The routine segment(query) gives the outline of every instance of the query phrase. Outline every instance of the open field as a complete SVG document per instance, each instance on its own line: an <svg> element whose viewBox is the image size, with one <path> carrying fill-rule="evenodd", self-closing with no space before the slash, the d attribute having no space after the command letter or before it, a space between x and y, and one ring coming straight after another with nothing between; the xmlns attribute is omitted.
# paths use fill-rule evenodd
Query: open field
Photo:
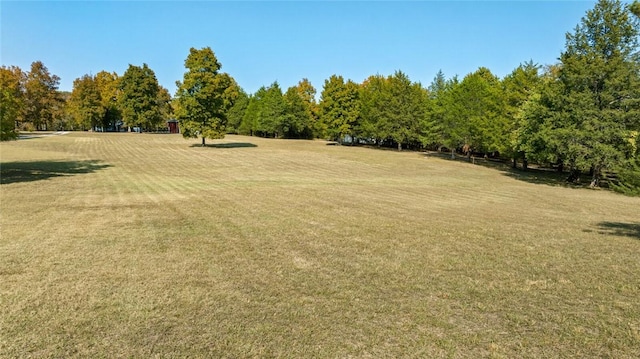
<svg viewBox="0 0 640 359"><path fill-rule="evenodd" d="M0 201L0 357L390 357L517 358L582 357L640 358L640 200L604 191L564 187L521 180L499 170L407 152L386 151L325 145L323 141L289 141L230 136L207 148L193 147L199 140L184 140L178 135L74 133L0 144L1 168Z"/></svg>

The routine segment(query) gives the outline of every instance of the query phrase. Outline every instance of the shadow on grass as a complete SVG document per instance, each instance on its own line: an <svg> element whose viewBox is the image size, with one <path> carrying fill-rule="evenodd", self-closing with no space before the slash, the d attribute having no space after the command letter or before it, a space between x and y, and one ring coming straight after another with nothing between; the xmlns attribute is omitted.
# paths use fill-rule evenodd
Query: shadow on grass
<svg viewBox="0 0 640 359"><path fill-rule="evenodd" d="M228 143L210 144L206 144L205 147L214 148L251 148L256 147L258 146L252 143L236 142L232 142L234 143ZM204 147L200 144L194 144L189 147Z"/></svg>
<svg viewBox="0 0 640 359"><path fill-rule="evenodd" d="M30 182L47 179L55 177L69 176L74 175L91 173L111 166L106 164L101 164L97 161L34 161L32 162L14 162L0 163L0 184L7 184L25 182Z"/></svg>
<svg viewBox="0 0 640 359"><path fill-rule="evenodd" d="M513 168L511 163L506 163L502 161L480 158L473 158L470 162L466 156L460 156L456 154L455 159L451 159L451 154L442 152L426 153L426 157L436 157L452 161L463 162L497 170L501 172L503 175L517 180L535 184L573 188L589 188L589 181L586 181L574 183L566 181L568 174L563 172L558 172L552 169L543 169L534 167L530 167L526 170L518 168Z"/></svg>
<svg viewBox="0 0 640 359"><path fill-rule="evenodd" d="M640 240L640 222L636 223L612 222L599 222L598 225L598 229L600 234L605 234L612 235L629 237L634 238Z"/></svg>

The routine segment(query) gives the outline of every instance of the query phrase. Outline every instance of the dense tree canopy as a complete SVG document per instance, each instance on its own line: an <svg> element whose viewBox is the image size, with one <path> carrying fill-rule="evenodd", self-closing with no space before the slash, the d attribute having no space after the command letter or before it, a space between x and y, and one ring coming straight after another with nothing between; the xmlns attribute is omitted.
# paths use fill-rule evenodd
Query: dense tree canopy
<svg viewBox="0 0 640 359"><path fill-rule="evenodd" d="M101 102L100 104L104 111L104 114L101 123L102 126L116 130L118 129L118 125L121 118L121 113L118 104L118 98L119 76L114 72L110 73L106 71L100 71L95 76L95 81L100 93Z"/></svg>
<svg viewBox="0 0 640 359"><path fill-rule="evenodd" d="M40 60L32 63L31 68L26 77L24 99L24 112L23 121L30 123L36 130L51 130L56 119L62 115L63 107L63 101L58 89L60 79L58 76L50 74L46 66Z"/></svg>
<svg viewBox="0 0 640 359"><path fill-rule="evenodd" d="M632 140L640 127L640 63L638 57L638 37L640 33L639 24L619 1L601 0L582 20L573 33L567 34L566 50L562 53L558 80L543 93L543 102L547 108L544 114L547 118L545 129L548 134L547 140L555 150L559 161L568 166L572 174L571 179L577 179L579 171L590 171L592 175L592 185L598 185L604 170L613 170L636 156Z"/></svg>
<svg viewBox="0 0 640 359"><path fill-rule="evenodd" d="M526 125L523 113L523 108L528 101L532 101L539 92L542 81L540 74L540 66L530 61L520 65L504 78L502 82L505 96L505 113L508 126L507 131L509 135L509 143L505 147L504 154L513 158L513 166L516 167L518 158L522 158L523 168L527 168L528 161L523 148L523 129Z"/></svg>
<svg viewBox="0 0 640 359"><path fill-rule="evenodd" d="M175 99L176 106L175 114L180 124L183 136L192 138L201 137L203 147L207 138L215 139L224 137L226 128L227 112L237 97L239 89L232 77L225 73L219 73L221 65L211 48L207 47L199 50L192 47L185 63L186 70L182 82L178 81Z"/></svg>
<svg viewBox="0 0 640 359"><path fill-rule="evenodd" d="M14 67L2 67L0 74L2 140L15 137L16 123L28 129L79 128L99 127L115 130L122 124L150 129L163 127L163 121L175 114L184 137L201 137L204 146L206 138L221 138L228 132L278 138L322 138L357 144L373 144L386 147L445 150L470 156L478 155L512 161L515 168L520 161L524 170L531 164L567 172L569 181L577 181L588 172L591 185L598 186L604 178L609 185L627 193L640 192L640 1L625 5L618 0L600 0L581 20L577 27L566 35L566 45L557 64L541 66L530 61L521 64L502 79L483 66L462 77L446 78L440 70L428 88L412 81L400 70L389 76L373 75L358 83L335 74L326 79L318 100L314 86L305 78L284 92L277 81L251 94L243 91L229 74L220 72L221 65L211 48L191 49L185 63L186 71L173 100L167 90L159 85L152 70L145 64L141 67L130 65L123 77L102 70L94 77L87 75L76 80L72 94L66 95L57 90L59 78L50 74L42 62L34 62L27 74ZM61 102L67 97L66 116Z"/></svg>
<svg viewBox="0 0 640 359"><path fill-rule="evenodd" d="M68 105L70 113L76 125L83 130L99 126L101 124L105 111L101 104L102 101L99 89L96 83L95 78L89 75L85 75L74 81L74 88L71 94Z"/></svg>
<svg viewBox="0 0 640 359"><path fill-rule="evenodd" d="M324 84L319 108L321 128L321 132L328 138L339 142L343 141L346 135L353 136L355 127L358 121L360 112L359 91L359 86L349 79L345 82L343 76L332 75Z"/></svg>
<svg viewBox="0 0 640 359"><path fill-rule="evenodd" d="M232 106L228 109L227 116L227 122L226 131L229 133L240 133L240 128L250 100L249 96L243 89L239 88L237 97Z"/></svg>
<svg viewBox="0 0 640 359"><path fill-rule="evenodd" d="M118 103L125 126L150 129L158 126L162 120L162 111L161 107L158 103L159 93L159 85L154 72L144 63L142 67L130 65L118 82Z"/></svg>
<svg viewBox="0 0 640 359"><path fill-rule="evenodd" d="M291 86L283 96L285 107L285 113L283 125L281 126L283 133L286 138L311 138L312 136L313 119L310 107L311 103L303 98L297 86Z"/></svg>
<svg viewBox="0 0 640 359"><path fill-rule="evenodd" d="M17 138L16 126L16 122L20 120L24 109L24 92L23 88L25 75L19 67L12 66L8 67L2 66L0 69L0 140L8 140Z"/></svg>
<svg viewBox="0 0 640 359"><path fill-rule="evenodd" d="M428 99L426 90L418 83L412 83L406 74L397 70L394 75L385 78L379 75L371 76L360 86L360 118L355 131L356 136L367 142L373 141L379 145L386 142L395 144L400 151L403 145L415 145L420 142L423 137Z"/></svg>
<svg viewBox="0 0 640 359"><path fill-rule="evenodd" d="M316 89L307 78L303 78L296 86L296 90L299 96L303 101L307 118L306 121L306 126L311 132L311 134L306 134L302 137L320 137L319 133L320 130L318 120L319 114L318 116L319 110L316 100Z"/></svg>

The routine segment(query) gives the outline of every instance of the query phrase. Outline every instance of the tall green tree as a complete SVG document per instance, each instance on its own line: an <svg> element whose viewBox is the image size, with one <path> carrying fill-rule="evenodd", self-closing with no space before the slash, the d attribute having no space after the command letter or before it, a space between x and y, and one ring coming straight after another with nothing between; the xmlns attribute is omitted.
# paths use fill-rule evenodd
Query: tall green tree
<svg viewBox="0 0 640 359"><path fill-rule="evenodd" d="M282 128L285 137L290 138L312 138L313 134L313 121L309 111L309 102L302 97L297 86L291 86L283 96L285 107L284 122Z"/></svg>
<svg viewBox="0 0 640 359"><path fill-rule="evenodd" d="M518 158L522 159L523 167L526 170L528 162L525 151L521 147L520 137L524 126L523 109L524 105L539 93L540 87L542 83L542 79L539 73L540 66L530 61L520 65L502 80L505 98L505 114L507 118L510 133L509 144L504 154L512 158L514 168L516 167Z"/></svg>
<svg viewBox="0 0 640 359"><path fill-rule="evenodd" d="M220 72L221 64L210 47L199 49L191 48L185 63L186 72L183 77L183 81L176 82L177 88L175 99L176 104L175 115L180 124L183 136L189 138L201 137L203 147L207 138L212 139L224 138L226 132L227 112L238 95L239 87L234 86L235 82L230 75Z"/></svg>
<svg viewBox="0 0 640 359"><path fill-rule="evenodd" d="M444 145L444 126L445 114L447 110L445 105L447 97L451 88L452 82L448 80L440 69L429 86L427 92L427 99L425 100L426 112L421 125L422 131L420 140L424 146L439 149Z"/></svg>
<svg viewBox="0 0 640 359"><path fill-rule="evenodd" d="M319 106L320 112L320 120L323 132L328 138L342 142L346 135L353 135L355 127L357 126L360 114L359 91L359 86L350 80L345 82L342 76L333 75L326 80L321 95L321 101Z"/></svg>
<svg viewBox="0 0 640 359"><path fill-rule="evenodd" d="M571 179L575 179L577 171L591 171L591 186L597 187L604 171L622 166L635 156L632 144L633 132L640 129L640 60L638 50L638 37L640 33L640 20L631 14L621 2L616 0L601 0L583 18L572 34L567 34L565 50L560 57L561 63L559 79L560 85L556 106L551 109L558 120L550 130L553 141L557 143L560 157L566 162L572 171Z"/></svg>
<svg viewBox="0 0 640 359"><path fill-rule="evenodd" d="M145 64L141 67L130 64L128 68L118 82L118 102L125 126L144 128L148 129L156 127L162 121L161 108L158 102L160 87L154 72Z"/></svg>
<svg viewBox="0 0 640 359"><path fill-rule="evenodd" d="M267 88L264 94L260 99L260 110L258 118L258 131L267 137L273 137L278 138L283 136L286 129L288 129L285 123L285 103L283 97L282 91L278 83L274 82Z"/></svg>
<svg viewBox="0 0 640 359"><path fill-rule="evenodd" d="M319 111L318 104L315 97L316 95L316 89L307 78L303 78L296 86L297 93L303 101L305 107L305 111L308 118L307 123L312 132L311 137L320 137L319 133L320 131L318 120L319 118Z"/></svg>
<svg viewBox="0 0 640 359"><path fill-rule="evenodd" d="M74 80L72 93L68 102L68 108L74 122L80 129L84 130L101 126L105 111L105 109L102 105L102 100L99 89L94 77L89 75L85 75Z"/></svg>
<svg viewBox="0 0 640 359"><path fill-rule="evenodd" d="M360 104L360 121L354 132L356 137L360 137L368 141L373 141L379 146L389 137L390 133L386 116L386 109L390 107L391 95L389 88L388 79L381 75L372 75L366 79L360 87L360 92L359 96Z"/></svg>
<svg viewBox="0 0 640 359"><path fill-rule="evenodd" d="M228 110L227 115L227 124L226 129L227 133L240 133L240 129L242 122L242 120L249 104L250 99L248 94L241 88L238 89L238 95L233 104Z"/></svg>
<svg viewBox="0 0 640 359"><path fill-rule="evenodd" d="M52 128L56 118L62 116L64 102L63 102L58 89L60 78L50 73L46 66L40 60L32 63L25 82L25 93L24 102L25 104L24 121L31 123L36 130L48 130Z"/></svg>
<svg viewBox="0 0 640 359"><path fill-rule="evenodd" d="M461 147L468 156L473 152L504 152L509 143L508 139L509 135L507 121L504 112L504 97L499 79L486 68L481 67L476 71L465 76L459 84L454 85L447 100L443 128L446 146L452 149Z"/></svg>
<svg viewBox="0 0 640 359"><path fill-rule="evenodd" d="M520 107L519 112L515 114L519 125L514 139L515 143L515 148L523 154L523 160L533 160L538 163L546 165L551 164L558 164L558 170L563 171L563 161L558 150L558 144L552 135L553 129L558 127L562 120L555 110L560 104L561 87L559 80L560 65L554 65L545 67L540 78L540 83L536 91L534 91Z"/></svg>
<svg viewBox="0 0 640 359"><path fill-rule="evenodd" d="M2 66L0 69L0 141L10 140L17 138L16 124L21 117L24 110L24 90L23 88L25 75L19 67L12 66L8 67Z"/></svg>
<svg viewBox="0 0 640 359"><path fill-rule="evenodd" d="M246 110L243 116L239 131L241 134L252 135L250 136L258 135L259 125L259 120L261 116L262 109L263 103L263 99L266 94L266 89L263 85L257 92L249 97L249 102Z"/></svg>
<svg viewBox="0 0 640 359"><path fill-rule="evenodd" d="M425 116L427 93L419 83L412 83L407 75L397 70L393 76L389 76L387 80L389 91L389 99L388 106L384 108L385 118L388 123L389 136L397 145L398 150L402 150L402 145L415 143L419 142L421 131L420 127Z"/></svg>
<svg viewBox="0 0 640 359"><path fill-rule="evenodd" d="M122 117L118 104L119 82L120 78L116 72L99 71L95 76L95 81L100 93L101 101L101 105L105 111L102 120L102 126L115 130L119 130L118 126Z"/></svg>

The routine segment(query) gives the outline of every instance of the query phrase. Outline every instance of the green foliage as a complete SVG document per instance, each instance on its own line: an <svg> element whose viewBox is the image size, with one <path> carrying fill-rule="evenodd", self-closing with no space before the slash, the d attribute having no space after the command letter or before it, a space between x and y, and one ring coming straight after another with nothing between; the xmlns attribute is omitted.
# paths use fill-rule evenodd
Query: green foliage
<svg viewBox="0 0 640 359"><path fill-rule="evenodd" d="M427 89L427 97L425 100L425 115L423 118L421 126L422 131L420 135L420 140L423 146L434 148L440 148L444 143L445 134L444 133L444 120L447 109L446 102L454 81L449 81L445 78L444 74L440 69Z"/></svg>
<svg viewBox="0 0 640 359"><path fill-rule="evenodd" d="M264 96L260 100L260 110L258 118L258 131L267 137L273 137L277 138L282 137L285 128L284 124L285 120L285 103L283 97L282 91L278 83L275 82L266 89Z"/></svg>
<svg viewBox="0 0 640 359"><path fill-rule="evenodd" d="M27 75L25 83L24 112L23 121L30 122L36 130L45 130L52 129L53 125L57 118L61 117L63 112L63 102L58 91L57 92L60 79L58 76L50 74L48 70L41 61L32 62L30 71Z"/></svg>
<svg viewBox="0 0 640 359"><path fill-rule="evenodd" d="M173 116L173 112L172 101L171 95L167 89L161 86L159 86L158 96L157 101L159 108L161 120L157 125L159 127L163 127L169 119Z"/></svg>
<svg viewBox="0 0 640 359"><path fill-rule="evenodd" d="M369 77L360 88L360 114L361 120L357 129L357 134L365 138L372 139L379 144L385 141L391 141L397 145L399 150L404 145L414 144L419 142L422 131L421 127L424 123L427 100L427 92L417 83L412 83L406 74L398 70L393 76L383 77L379 75Z"/></svg>
<svg viewBox="0 0 640 359"><path fill-rule="evenodd" d="M361 86L359 97L361 107L360 110L360 120L359 125L356 130L356 136L374 141L378 146L389 136L389 132L386 128L385 110L389 105L390 100L387 81L382 75L373 75L366 79Z"/></svg>
<svg viewBox="0 0 640 359"><path fill-rule="evenodd" d="M613 190L627 195L640 196L640 158L636 157L624 163L616 169L617 180L611 181L610 186Z"/></svg>
<svg viewBox="0 0 640 359"><path fill-rule="evenodd" d="M522 130L526 125L526 120L524 116L523 108L528 101L532 101L535 96L539 95L540 87L542 83L542 79L539 73L540 66L530 61L520 65L504 78L502 82L505 98L505 113L508 123L509 141L509 145L505 147L504 154L511 156L514 160L514 166L517 157L521 157L526 164L526 153L523 149L522 136L523 132ZM528 134L527 138L530 136L536 134Z"/></svg>
<svg viewBox="0 0 640 359"><path fill-rule="evenodd" d="M24 97L23 88L25 75L19 67L12 66L8 67L2 66L0 69L0 141L10 140L17 138L16 123L20 118L24 109Z"/></svg>
<svg viewBox="0 0 640 359"><path fill-rule="evenodd" d="M355 126L357 126L360 114L359 90L359 86L349 79L346 84L342 76L332 75L329 79L325 80L319 107L321 128L322 133L328 138L333 140L342 141L346 135L353 135Z"/></svg>
<svg viewBox="0 0 640 359"><path fill-rule="evenodd" d="M321 128L319 125L319 108L315 98L316 90L308 79L304 78L296 85L296 90L299 96L303 101L307 118L306 120L307 126L311 131L311 135L304 134L303 137L309 138L310 137L320 137Z"/></svg>
<svg viewBox="0 0 640 359"><path fill-rule="evenodd" d="M119 94L118 97L118 105L123 117L124 125L131 127L137 127L149 129L157 127L162 122L162 111L161 107L158 103L159 89L159 85L154 72L144 63L142 67L130 65L121 78L118 83Z"/></svg>
<svg viewBox="0 0 640 359"><path fill-rule="evenodd" d="M443 118L444 145L452 149L462 147L464 151L469 154L473 151L488 152L505 152L509 144L509 129L505 111L504 95L499 79L486 68L480 68L473 73L469 74L458 84L453 83L443 103L445 110Z"/></svg>
<svg viewBox="0 0 640 359"><path fill-rule="evenodd" d="M245 115L250 99L249 95L243 90L240 88L238 92L238 95L232 106L228 109L227 116L227 124L226 129L227 133L240 133L240 129L244 115Z"/></svg>
<svg viewBox="0 0 640 359"><path fill-rule="evenodd" d="M549 129L552 142L556 144L560 159L567 163L573 171L584 171L589 170L593 173L592 185L596 186L604 170L611 170L619 166L634 155L628 140L631 131L640 129L640 63L638 59L638 36L640 32L640 24L637 18L633 19L619 1L601 0L588 12L574 32L567 35L566 49L560 57L562 63L559 74L559 89L553 92L554 99L547 99L556 120Z"/></svg>
<svg viewBox="0 0 640 359"><path fill-rule="evenodd" d="M104 110L104 114L101 122L103 127L116 129L118 124L121 119L122 115L118 106L118 95L119 77L116 72L111 73L104 71L99 71L94 78L100 93L101 101L101 105Z"/></svg>
<svg viewBox="0 0 640 359"><path fill-rule="evenodd" d="M254 95L250 96L248 105L246 110L243 116L242 122L239 130L241 134L252 135L257 134L259 126L258 122L261 115L261 105L262 101L266 94L266 89L263 85Z"/></svg>
<svg viewBox="0 0 640 359"><path fill-rule="evenodd" d="M304 138L310 138L313 134L313 122L309 115L309 107L311 103L304 93L299 91L299 86L290 87L284 95L278 83L276 81L268 87L261 87L253 96L249 97L238 131L243 134L256 135L265 137Z"/></svg>
<svg viewBox="0 0 640 359"><path fill-rule="evenodd" d="M397 145L400 151L402 148L402 144L412 144L418 142L421 131L420 126L425 115L425 107L427 94L419 83L412 83L408 76L400 71L396 71L394 75L387 78L389 93L389 106L384 109L386 115L385 117L388 122L389 136Z"/></svg>
<svg viewBox="0 0 640 359"><path fill-rule="evenodd" d="M89 75L85 75L75 80L74 80L72 93L68 102L68 110L74 122L80 129L85 130L89 128L93 128L101 125L104 117L105 109L102 105L102 99L95 78Z"/></svg>
<svg viewBox="0 0 640 359"><path fill-rule="evenodd" d="M640 1L635 0L634 2L629 5L629 8L630 12L634 14L635 16L640 17Z"/></svg>
<svg viewBox="0 0 640 359"><path fill-rule="evenodd" d="M185 61L185 67L188 71L184 75L183 82L177 81L176 104L175 115L179 122L184 137L191 138L201 137L203 146L206 138L214 139L223 138L226 132L227 112L238 95L239 89L232 77L225 73L219 73L221 66L211 48L207 47L199 50L191 48L190 53Z"/></svg>
<svg viewBox="0 0 640 359"><path fill-rule="evenodd" d="M285 108L284 122L282 125L282 130L286 138L311 138L313 135L312 129L313 127L312 118L310 114L309 102L305 101L298 90L298 87L294 86L289 88L283 97Z"/></svg>

